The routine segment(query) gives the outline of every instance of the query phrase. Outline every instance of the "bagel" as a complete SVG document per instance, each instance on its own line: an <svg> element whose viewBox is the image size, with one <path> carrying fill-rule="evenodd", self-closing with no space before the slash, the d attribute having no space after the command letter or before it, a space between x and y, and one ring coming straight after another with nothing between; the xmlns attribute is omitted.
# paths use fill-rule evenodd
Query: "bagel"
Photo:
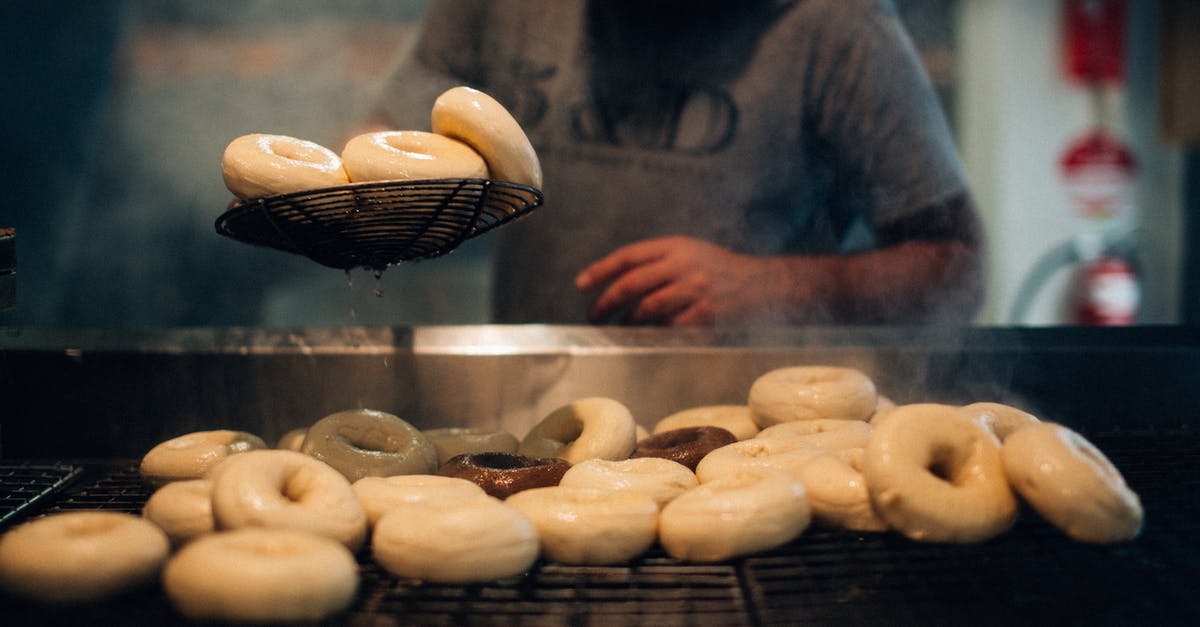
<svg viewBox="0 0 1200 627"><path fill-rule="evenodd" d="M568 468L558 485L568 487L620 490L640 492L651 496L660 507L684 492L698 484L695 474L685 466L677 462L657 457L644 457L618 461L612 461L596 459L585 461Z"/></svg>
<svg viewBox="0 0 1200 627"><path fill-rule="evenodd" d="M738 442L716 449L703 458L697 466L695 472L700 483L706 483L721 476L751 469L772 469L781 471L793 478L798 479L800 470L809 460L823 453L825 449L782 438L756 438Z"/></svg>
<svg viewBox="0 0 1200 627"><path fill-rule="evenodd" d="M860 420L817 419L815 420L795 421L777 424L762 430L756 437L765 439L774 438L788 439L793 441L831 450L840 450L865 447L873 430L870 424Z"/></svg>
<svg viewBox="0 0 1200 627"><path fill-rule="evenodd" d="M379 565L394 575L438 583L463 584L519 576L534 564L539 554L539 538L533 524L525 515L496 498L481 495L477 498L456 501L436 500L400 505L386 513L375 525L371 545L372 555Z"/></svg>
<svg viewBox="0 0 1200 627"><path fill-rule="evenodd" d="M307 433L307 428L297 428L288 431L282 436L278 440L275 448L280 449L296 451L300 451L305 437Z"/></svg>
<svg viewBox="0 0 1200 627"><path fill-rule="evenodd" d="M637 492L555 486L526 490L513 495L504 501L527 516L537 530L542 554L549 560L567 564L608 565L626 562L644 553L655 542L659 508L651 496Z"/></svg>
<svg viewBox="0 0 1200 627"><path fill-rule="evenodd" d="M226 187L236 196L244 200L349 184L341 158L331 150L313 142L283 135L251 134L238 137L228 144L223 154L222 173Z"/></svg>
<svg viewBox="0 0 1200 627"><path fill-rule="evenodd" d="M194 538L215 531L215 523L212 508L212 481L207 479L189 480L171 482L157 489L147 500L142 511L143 517L160 527L167 535L173 546L178 546Z"/></svg>
<svg viewBox="0 0 1200 627"><path fill-rule="evenodd" d="M1008 529L1016 517L1017 503L1009 486L996 440L977 423L964 419L959 407L927 403L900 406L887 412L885 420L879 421L864 452L862 470L875 510L889 525L914 540L937 542L973 542L986 540Z"/></svg>
<svg viewBox="0 0 1200 627"><path fill-rule="evenodd" d="M470 146L482 156L493 179L516 183L538 189L542 188L542 172L540 162L526 134L507 109L489 95L466 86L458 86L445 91L435 101L431 115L432 129L434 133L458 140Z"/></svg>
<svg viewBox="0 0 1200 627"><path fill-rule="evenodd" d="M857 531L884 531L889 527L874 510L865 479L861 472L863 448L850 448L824 453L815 457L801 467L798 478L805 487L815 520L827 526Z"/></svg>
<svg viewBox="0 0 1200 627"><path fill-rule="evenodd" d="M868 420L875 411L878 403L875 385L867 375L854 368L825 366L796 366L772 370L758 377L751 385L748 401L755 422L762 428L781 423L799 420L830 419Z"/></svg>
<svg viewBox="0 0 1200 627"><path fill-rule="evenodd" d="M203 478L216 465L230 455L268 447L266 443L256 435L240 431L226 430L192 432L170 439L151 448L141 460L139 470L143 479L152 485L161 485L171 481Z"/></svg>
<svg viewBox="0 0 1200 627"><path fill-rule="evenodd" d="M1085 438L1067 427L1053 423L1041 423L1020 428L1006 438L1001 450L1005 470L1013 487L1041 516L1077 541L1092 543L1111 543L1129 540L1139 535L1143 521L1143 509L1139 498L1104 454Z"/></svg>
<svg viewBox="0 0 1200 627"><path fill-rule="evenodd" d="M735 436L723 428L712 426L687 427L661 432L639 441L631 457L636 458L662 458L676 462L693 471L699 462L712 451L737 441Z"/></svg>
<svg viewBox="0 0 1200 627"><path fill-rule="evenodd" d="M518 454L534 457L558 457L572 464L595 458L611 460L627 459L636 447L636 424L629 410L617 400L601 397L592 397L577 400L553 411L527 433L518 450Z"/></svg>
<svg viewBox="0 0 1200 627"><path fill-rule="evenodd" d="M516 453L520 443L515 436L505 430L476 428L440 428L424 430L423 434L429 439L437 451L439 467L451 458L464 453L495 452Z"/></svg>
<svg viewBox="0 0 1200 627"><path fill-rule="evenodd" d="M654 425L652 433L656 434L666 431L688 427L711 426L722 428L730 432L739 440L751 439L761 430L754 421L750 407L743 405L712 405L689 408L671 414L660 420Z"/></svg>
<svg viewBox="0 0 1200 627"><path fill-rule="evenodd" d="M479 486L490 496L503 499L518 492L528 489L558 485L563 475L571 465L564 460L555 457L537 458L518 454L517 453L466 453L453 457L438 469L439 475L467 480Z"/></svg>
<svg viewBox="0 0 1200 627"><path fill-rule="evenodd" d="M75 511L48 515L22 524L0 536L0 588L17 595L42 602L57 603L74 603L100 600L153 583L171 549L166 534L151 522L131 514L109 511Z"/></svg>
<svg viewBox="0 0 1200 627"><path fill-rule="evenodd" d="M434 501L448 501L455 502L487 496L483 489L469 480L436 475L400 475L389 477L364 477L353 483L352 488L364 510L369 524L374 525L387 512L401 505Z"/></svg>
<svg viewBox="0 0 1200 627"><path fill-rule="evenodd" d="M977 422L989 432L994 435L999 443L1003 443L1013 432L1024 427L1042 422L1035 416L1015 407L998 403L988 402L977 402L965 406L961 409L968 418Z"/></svg>
<svg viewBox="0 0 1200 627"><path fill-rule="evenodd" d="M288 450L266 449L230 457L213 471L213 510L218 529L224 530L257 527L293 529L330 537L355 550L363 543L367 532L367 518L346 477L324 462L304 454Z"/></svg>
<svg viewBox="0 0 1200 627"><path fill-rule="evenodd" d="M437 468L437 453L433 445L423 433L407 422L392 414L370 409L356 409L329 414L309 427L300 451L332 466L352 482L366 476L389 476L405 474L433 474Z"/></svg>
<svg viewBox="0 0 1200 627"><path fill-rule="evenodd" d="M359 582L358 566L351 552L335 540L305 532L285 529L246 528L212 534L189 543L167 562L162 574L162 585L173 607L192 620L265 623L319 621L348 608L356 596Z"/></svg>
<svg viewBox="0 0 1200 627"><path fill-rule="evenodd" d="M347 142L341 156L347 174L351 182L442 179L488 179L488 168L480 154L463 142L442 135L420 131L381 131L358 135Z"/></svg>

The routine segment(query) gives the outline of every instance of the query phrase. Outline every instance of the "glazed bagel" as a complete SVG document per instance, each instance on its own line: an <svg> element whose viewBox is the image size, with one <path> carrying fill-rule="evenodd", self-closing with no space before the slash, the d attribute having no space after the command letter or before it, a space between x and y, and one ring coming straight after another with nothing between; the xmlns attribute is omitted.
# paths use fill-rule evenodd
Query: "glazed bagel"
<svg viewBox="0 0 1200 627"><path fill-rule="evenodd" d="M659 420L653 427L654 434L686 427L712 426L722 428L730 432L739 440L744 440L755 436L761 428L754 422L750 408L744 405L710 405L691 408L679 411Z"/></svg>
<svg viewBox="0 0 1200 627"><path fill-rule="evenodd" d="M423 434L429 439L437 451L439 467L451 458L464 453L493 452L516 453L520 443L515 436L505 430L476 428L440 428L424 430Z"/></svg>
<svg viewBox="0 0 1200 627"><path fill-rule="evenodd" d="M213 510L218 529L224 530L257 527L293 529L333 538L356 551L368 533L366 515L346 477L324 462L304 454L288 450L269 449L249 452L230 457L212 472L213 488Z"/></svg>
<svg viewBox="0 0 1200 627"><path fill-rule="evenodd" d="M538 534L530 520L516 509L495 498L482 496L460 501L429 501L401 505L386 513L376 524L372 537L372 555L378 564L394 575L438 583L463 584L519 576L533 565L539 554Z"/></svg>
<svg viewBox="0 0 1200 627"><path fill-rule="evenodd" d="M1036 416L1015 407L998 403L988 402L978 402L964 406L962 410L968 418L977 422L996 437L997 441L1003 443L1015 430L1042 422Z"/></svg>
<svg viewBox="0 0 1200 627"><path fill-rule="evenodd" d="M266 443L258 436L245 432L229 430L213 430L188 433L171 439L154 446L141 460L140 474L150 485L160 485L172 481L203 478L216 465L228 456L252 450L266 448Z"/></svg>
<svg viewBox="0 0 1200 627"><path fill-rule="evenodd" d="M558 485L563 475L571 466L567 461L557 458L538 458L509 453L467 453L453 457L438 469L439 475L467 480L479 486L489 495L503 500L513 494L528 489Z"/></svg>
<svg viewBox="0 0 1200 627"><path fill-rule="evenodd" d="M265 623L319 621L345 609L354 601L358 587L358 566L351 552L343 545L326 537L289 529L246 528L207 535L186 545L167 563L162 575L162 584L171 603L180 613L194 620Z"/></svg>
<svg viewBox="0 0 1200 627"><path fill-rule="evenodd" d="M658 506L651 496L638 492L554 486L523 491L508 498L505 502L518 510L531 520L540 539L541 552L547 559L566 564L607 565L625 562L642 554L652 546L656 537Z"/></svg>
<svg viewBox="0 0 1200 627"><path fill-rule="evenodd" d="M351 182L442 179L488 179L488 169L482 157L468 145L447 136L420 131L382 131L359 135L347 141L341 156L346 172Z"/></svg>
<svg viewBox="0 0 1200 627"><path fill-rule="evenodd" d="M651 496L660 507L689 489L699 484L692 470L677 462L655 456L617 461L594 459L581 462L568 469L558 484L564 487L570 487L635 491Z"/></svg>
<svg viewBox="0 0 1200 627"><path fill-rule="evenodd" d="M674 499L663 508L659 522L659 541L667 553L678 559L693 562L717 562L774 548L789 542L801 534L811 522L811 510L803 485L780 471L758 469L730 474L706 482Z"/></svg>
<svg viewBox="0 0 1200 627"><path fill-rule="evenodd" d="M542 172L539 160L527 136L518 123L502 105L489 95L469 87L459 86L447 90L438 97L433 106L431 118L433 132L465 143L481 154L493 179L522 184L538 189L542 188Z"/></svg>
<svg viewBox="0 0 1200 627"><path fill-rule="evenodd" d="M864 477L861 472L863 448L849 448L824 453L815 457L800 468L799 479L805 488L811 505L813 516L818 522L831 527L859 531L882 531L888 529L887 525L874 510Z"/></svg>
<svg viewBox="0 0 1200 627"><path fill-rule="evenodd" d="M296 451L300 451L307 433L307 428L296 428L289 431L279 438L275 448L280 449Z"/></svg>
<svg viewBox="0 0 1200 627"><path fill-rule="evenodd" d="M319 420L308 429L301 451L332 466L352 482L366 476L389 476L405 474L431 474L437 470L437 453L432 443L414 426L394 415L385 412L367 409L357 409L334 413Z"/></svg>
<svg viewBox="0 0 1200 627"><path fill-rule="evenodd" d="M73 603L100 600L152 583L166 560L170 547L166 534L151 522L131 514L108 511L76 511L49 515L17 526L0 537L0 588L17 595L42 602Z"/></svg>
<svg viewBox="0 0 1200 627"><path fill-rule="evenodd" d="M795 366L769 371L755 380L750 389L748 403L755 421L762 429L780 423L800 420L829 419L868 420L877 408L877 393L873 381L859 370L845 367L819 366Z"/></svg>
<svg viewBox="0 0 1200 627"><path fill-rule="evenodd" d="M937 542L972 542L986 540L1008 529L1017 515L1017 503L1008 484L998 446L992 436L976 423L963 418L960 408L936 404L914 404L900 406L888 412L886 420L879 422L865 450L862 470L876 512L892 527L914 540Z"/></svg>
<svg viewBox="0 0 1200 627"><path fill-rule="evenodd" d="M390 510L402 505L435 501L456 502L485 497L486 493L476 484L465 479L435 475L425 475L401 475L389 477L364 477L353 483L352 488L360 503L363 507L370 525L375 525L380 518Z"/></svg>
<svg viewBox="0 0 1200 627"><path fill-rule="evenodd" d="M142 510L143 517L160 527L167 535L173 546L179 546L194 538L215 531L215 523L212 508L212 481L207 479L189 480L171 482L157 489L148 499Z"/></svg>
<svg viewBox="0 0 1200 627"><path fill-rule="evenodd" d="M1075 540L1092 543L1113 543L1132 539L1140 533L1143 520L1143 509L1139 498L1129 487L1120 473L1101 451L1082 436L1067 427L1052 423L1041 423L1019 428L1006 438L1001 450L1005 470L1014 489L1044 518Z"/></svg>
<svg viewBox="0 0 1200 627"><path fill-rule="evenodd" d="M712 451L738 441L733 434L722 428L711 426L695 426L660 432L639 441L631 457L636 458L662 458L676 462L693 471L701 460Z"/></svg>
<svg viewBox="0 0 1200 627"><path fill-rule="evenodd" d="M349 182L340 157L332 151L313 142L283 135L251 134L235 138L225 149L222 162L222 172L225 185L238 198L249 199L344 185Z"/></svg>
<svg viewBox="0 0 1200 627"><path fill-rule="evenodd" d="M517 453L533 457L558 457L572 464L595 458L613 460L627 459L636 447L636 424L629 410L617 400L601 397L593 397L577 400L554 411L532 428L522 441Z"/></svg>
<svg viewBox="0 0 1200 627"><path fill-rule="evenodd" d="M824 452L824 449L783 438L760 438L756 437L731 444L713 451L700 461L696 468L697 479L703 484L725 475L753 469L771 469L783 472L793 478L798 480L800 470L808 461Z"/></svg>
<svg viewBox="0 0 1200 627"><path fill-rule="evenodd" d="M756 438L776 438L787 439L813 446L833 450L860 448L865 446L872 432L872 428L869 423L859 420L818 419L814 420L796 421L777 424L762 430Z"/></svg>

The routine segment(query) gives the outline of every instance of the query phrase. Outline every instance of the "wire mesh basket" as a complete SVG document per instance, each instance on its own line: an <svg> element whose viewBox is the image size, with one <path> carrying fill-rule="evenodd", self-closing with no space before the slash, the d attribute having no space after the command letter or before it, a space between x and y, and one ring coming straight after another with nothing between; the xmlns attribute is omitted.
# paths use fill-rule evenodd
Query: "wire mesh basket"
<svg viewBox="0 0 1200 627"><path fill-rule="evenodd" d="M447 254L466 241L523 216L543 203L541 191L515 183L483 179L439 179L435 180L371 182L278 195L240 202L227 209L216 221L216 232L241 242L302 255L326 266L344 270L359 268L379 270L401 262L432 258Z"/></svg>

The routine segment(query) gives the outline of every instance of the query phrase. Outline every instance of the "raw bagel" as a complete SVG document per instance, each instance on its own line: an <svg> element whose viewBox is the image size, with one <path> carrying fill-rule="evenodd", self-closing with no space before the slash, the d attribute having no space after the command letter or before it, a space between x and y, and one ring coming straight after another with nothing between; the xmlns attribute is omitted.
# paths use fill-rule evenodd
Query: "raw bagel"
<svg viewBox="0 0 1200 627"><path fill-rule="evenodd" d="M453 502L485 497L486 493L477 484L465 479L435 475L423 475L401 475L389 477L364 477L353 483L352 488L360 503L363 507L370 525L374 525L388 511L401 505L434 501L448 501Z"/></svg>
<svg viewBox="0 0 1200 627"><path fill-rule="evenodd" d="M160 527L167 535L173 546L178 546L194 538L214 531L215 525L212 507L212 481L207 479L196 479L168 483L155 491L148 499L143 508L142 516Z"/></svg>
<svg viewBox="0 0 1200 627"><path fill-rule="evenodd" d="M225 148L222 164L222 173L226 187L240 199L250 199L315 189L345 185L349 182L340 157L332 151L313 142L283 135L251 134L236 138Z"/></svg>
<svg viewBox="0 0 1200 627"><path fill-rule="evenodd" d="M523 491L508 498L506 503L520 511L531 520L538 533L542 554L549 560L567 564L605 565L622 563L641 555L653 545L656 537L658 506L650 496L636 492L554 486Z"/></svg>
<svg viewBox="0 0 1200 627"><path fill-rule="evenodd" d="M679 496L664 507L660 516L659 539L664 549L674 558L694 562L715 562L770 549L786 544L801 534L811 522L811 511L803 485L779 471L759 469L726 475L700 485Z"/></svg>
<svg viewBox="0 0 1200 627"><path fill-rule="evenodd" d="M986 540L1009 528L1017 513L1017 504L1006 478L998 447L993 437L975 422L964 420L959 407L934 404L915 404L901 406L889 411L886 419L878 424L864 452L863 471L875 510L892 527L914 540L938 542L970 542Z"/></svg>
<svg viewBox="0 0 1200 627"><path fill-rule="evenodd" d="M464 453L493 452L516 453L519 446L519 440L508 431L477 428L442 428L422 431L437 450L439 467L451 458Z"/></svg>
<svg viewBox="0 0 1200 627"><path fill-rule="evenodd" d="M394 575L440 583L463 584L519 576L533 565L539 554L539 539L533 524L524 514L493 497L482 496L464 501L431 501L400 505L383 516L376 524L371 543L373 557L383 568Z"/></svg>
<svg viewBox="0 0 1200 627"><path fill-rule="evenodd" d="M696 426L660 432L639 442L631 457L636 458L662 458L676 462L693 471L701 460L712 451L738 441L733 434L722 428L710 426Z"/></svg>
<svg viewBox="0 0 1200 627"><path fill-rule="evenodd" d="M677 462L657 457L644 457L618 461L593 459L582 462L568 469L558 484L567 487L625 490L644 493L652 497L660 507L699 483L691 470Z"/></svg>
<svg viewBox="0 0 1200 627"><path fill-rule="evenodd" d="M577 400L554 411L535 426L524 438L518 450L519 454L535 457L558 457L572 464L595 458L613 460L627 459L636 447L636 424L629 410L617 400L601 397L592 397Z"/></svg>
<svg viewBox="0 0 1200 627"><path fill-rule="evenodd" d="M731 444L713 451L706 456L696 467L697 478L702 484L724 475L731 474L750 469L772 469L781 471L793 478L798 479L800 470L808 461L825 451L820 448L782 438L756 438Z"/></svg>
<svg viewBox="0 0 1200 627"><path fill-rule="evenodd" d="M385 412L367 409L359 409L334 413L319 420L309 428L301 451L332 466L352 482L366 476L389 476L405 474L430 474L437 470L437 453L432 443L414 426L394 415Z"/></svg>
<svg viewBox="0 0 1200 627"><path fill-rule="evenodd" d="M203 478L215 465L231 455L251 450L266 448L266 443L258 436L245 432L229 430L214 430L188 433L171 439L154 446L141 460L140 475L151 485L160 485L171 481Z"/></svg>
<svg viewBox="0 0 1200 627"><path fill-rule="evenodd" d="M242 622L318 621L344 610L354 601L358 586L358 564L344 545L325 537L295 530L249 528L207 535L184 546L163 568L162 584L169 600L178 611L191 619Z"/></svg>
<svg viewBox="0 0 1200 627"><path fill-rule="evenodd" d="M366 516L350 484L341 473L318 459L293 451L269 449L249 452L229 458L213 471L213 510L218 529L237 529L247 527L265 527L291 529L314 533L332 538L355 550L362 544L367 532Z"/></svg>
<svg viewBox="0 0 1200 627"><path fill-rule="evenodd" d="M572 466L564 460L557 458L538 458L508 453L467 453L452 458L437 471L439 475L464 479L473 482L491 496L502 499L523 490L558 485L565 471Z"/></svg>
<svg viewBox="0 0 1200 627"><path fill-rule="evenodd" d="M1143 509L1139 498L1128 486L1120 473L1096 447L1079 434L1064 426L1052 423L1042 423L1018 429L1006 439L1001 449L1005 470L1014 489L1042 516L1075 540L1094 543L1112 543L1132 539L1140 533L1143 519Z"/></svg>
<svg viewBox="0 0 1200 627"><path fill-rule="evenodd" d="M986 402L979 402L964 406L962 409L969 419L974 420L995 436L999 443L1003 443L1013 432L1026 426L1037 424L1041 422L1038 418L1029 413L1014 407L998 403Z"/></svg>
<svg viewBox="0 0 1200 627"><path fill-rule="evenodd" d="M464 142L482 155L492 178L525 185L538 189L542 187L542 172L539 160L528 138L518 123L504 107L489 95L469 87L459 86L447 90L437 98L433 106L431 118L433 132Z"/></svg>
<svg viewBox="0 0 1200 627"><path fill-rule="evenodd" d="M730 432L739 440L751 439L761 430L754 421L750 408L744 405L712 405L686 409L667 416L654 425L653 434L686 427L703 426L712 426L722 428Z"/></svg>
<svg viewBox="0 0 1200 627"><path fill-rule="evenodd" d="M307 428L297 428L286 432L278 441L275 448L280 449L296 451L300 451L307 432Z"/></svg>
<svg viewBox="0 0 1200 627"><path fill-rule="evenodd" d="M750 389L748 402L756 423L763 428L780 423L799 420L830 419L867 420L875 411L877 404L877 393L873 381L859 370L845 367L817 366L797 366L772 370L755 380Z"/></svg>
<svg viewBox="0 0 1200 627"><path fill-rule="evenodd" d="M350 139L341 153L346 172L352 182L396 180L457 179L483 179L488 177L488 168L480 154L463 142L442 135L420 131L383 131L360 135Z"/></svg>
<svg viewBox="0 0 1200 627"><path fill-rule="evenodd" d="M862 448L852 448L822 453L800 468L799 479L804 484L815 520L832 527L860 531L882 531L887 529L887 525L876 513L871 502L865 479L861 472Z"/></svg>
<svg viewBox="0 0 1200 627"><path fill-rule="evenodd" d="M0 587L14 594L44 602L70 603L100 600L153 582L167 558L170 546L166 534L151 522L131 514L109 511L76 511L49 515L20 525L0 536Z"/></svg>
<svg viewBox="0 0 1200 627"><path fill-rule="evenodd" d="M858 420L818 419L814 420L796 421L777 424L762 430L756 438L778 438L789 439L809 445L832 450L838 450L865 447L873 428L866 422Z"/></svg>

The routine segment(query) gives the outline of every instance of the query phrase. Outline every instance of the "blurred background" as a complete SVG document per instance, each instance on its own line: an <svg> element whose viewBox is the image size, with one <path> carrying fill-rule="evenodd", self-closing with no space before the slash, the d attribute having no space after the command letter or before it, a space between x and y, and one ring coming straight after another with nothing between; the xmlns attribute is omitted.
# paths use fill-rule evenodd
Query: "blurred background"
<svg viewBox="0 0 1200 627"><path fill-rule="evenodd" d="M5 98L0 99L0 124L4 129L0 228L16 228L16 307L0 314L0 324L16 327L316 326L488 323L489 238L470 241L446 258L389 268L383 275L327 269L303 258L243 245L215 234L213 222L231 200L219 175L222 150L233 137L252 132L280 133L313 140L336 149L364 120L389 69L412 38L425 6L424 0L98 0L9 5L3 24ZM1198 205L1196 142L1200 140L1200 55L1195 42L1199 3L1161 0L897 0L950 118L989 233L989 298L980 325L1187 324L1200 320L1199 229L1187 219Z"/></svg>

